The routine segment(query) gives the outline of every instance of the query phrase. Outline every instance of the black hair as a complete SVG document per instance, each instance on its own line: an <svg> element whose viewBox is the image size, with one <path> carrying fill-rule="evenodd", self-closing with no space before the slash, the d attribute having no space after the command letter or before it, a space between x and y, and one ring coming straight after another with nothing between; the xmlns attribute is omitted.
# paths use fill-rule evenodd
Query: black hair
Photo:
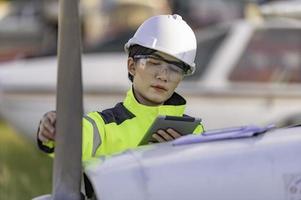
<svg viewBox="0 0 301 200"><path fill-rule="evenodd" d="M157 51L149 48L148 48L138 45L134 45L129 47L129 53L128 57L132 57L132 58L136 55L148 55L152 54L156 52ZM128 72L128 77L131 82L133 82L133 76L129 73Z"/></svg>

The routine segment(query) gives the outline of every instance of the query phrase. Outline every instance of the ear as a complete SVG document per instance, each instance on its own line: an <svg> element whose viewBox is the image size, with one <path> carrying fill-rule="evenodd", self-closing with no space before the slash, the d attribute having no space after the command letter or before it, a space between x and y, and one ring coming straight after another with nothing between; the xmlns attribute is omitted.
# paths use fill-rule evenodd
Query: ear
<svg viewBox="0 0 301 200"><path fill-rule="evenodd" d="M132 76L135 76L136 71L136 67L134 59L131 57L129 57L127 61L128 71Z"/></svg>

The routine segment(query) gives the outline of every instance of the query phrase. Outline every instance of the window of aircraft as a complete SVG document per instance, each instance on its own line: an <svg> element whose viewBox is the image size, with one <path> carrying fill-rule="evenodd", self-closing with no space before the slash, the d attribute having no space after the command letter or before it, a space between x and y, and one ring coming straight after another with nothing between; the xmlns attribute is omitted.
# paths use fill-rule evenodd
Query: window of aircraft
<svg viewBox="0 0 301 200"><path fill-rule="evenodd" d="M301 83L301 30L295 29L266 29L258 30L255 32L237 65L231 73L229 79L234 82L247 82L270 83Z"/></svg>
<svg viewBox="0 0 301 200"><path fill-rule="evenodd" d="M198 31L196 32L197 44L197 49L195 62L196 64L196 69L195 73L191 76L186 77L184 80L187 81L199 80L203 75L208 66L210 60L212 60L214 53L228 34L230 29L230 25L226 25L224 26L217 26L211 29L203 31Z"/></svg>

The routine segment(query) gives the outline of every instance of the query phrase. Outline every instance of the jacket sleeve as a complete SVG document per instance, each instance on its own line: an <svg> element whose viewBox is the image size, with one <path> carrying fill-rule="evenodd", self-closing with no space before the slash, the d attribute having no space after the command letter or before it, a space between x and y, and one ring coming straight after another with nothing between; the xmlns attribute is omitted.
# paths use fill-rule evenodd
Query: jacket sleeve
<svg viewBox="0 0 301 200"><path fill-rule="evenodd" d="M201 134L205 131L204 127L202 123L200 123L196 128L193 133L194 134L196 135Z"/></svg>
<svg viewBox="0 0 301 200"><path fill-rule="evenodd" d="M93 158L93 148L95 145L95 140L97 140L97 137L95 137L95 127L92 121L92 123L91 124L91 120L85 116L82 121L82 134L83 132L82 141L82 160L84 161L90 159L92 156ZM38 128L37 135L37 142L38 148L42 151L46 153L52 157L54 157L55 142L53 141L42 142L38 137L38 134L39 130Z"/></svg>

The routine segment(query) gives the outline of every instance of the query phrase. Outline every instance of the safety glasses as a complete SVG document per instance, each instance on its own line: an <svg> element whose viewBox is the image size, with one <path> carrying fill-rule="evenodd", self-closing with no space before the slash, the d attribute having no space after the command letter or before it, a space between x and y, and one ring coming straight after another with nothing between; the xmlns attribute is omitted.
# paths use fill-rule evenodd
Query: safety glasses
<svg viewBox="0 0 301 200"><path fill-rule="evenodd" d="M151 55L136 55L132 58L139 60L140 64L145 68L145 70L154 75L159 73L166 72L169 76L171 80L177 80L185 75L185 71L183 69L183 64L182 62L174 61L167 60L160 56L160 55L153 54Z"/></svg>

